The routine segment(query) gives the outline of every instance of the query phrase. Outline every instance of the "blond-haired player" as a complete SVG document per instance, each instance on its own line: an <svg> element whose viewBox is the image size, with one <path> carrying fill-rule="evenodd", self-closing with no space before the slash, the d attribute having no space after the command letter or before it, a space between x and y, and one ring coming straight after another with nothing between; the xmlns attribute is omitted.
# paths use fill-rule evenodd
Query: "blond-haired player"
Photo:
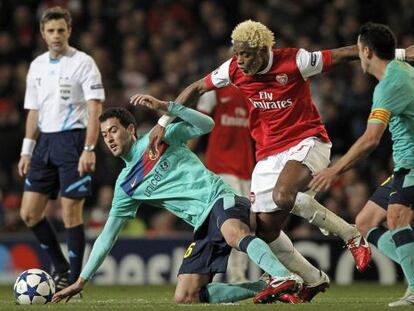
<svg viewBox="0 0 414 311"><path fill-rule="evenodd" d="M309 78L324 71L328 71L332 66L359 58L356 45L336 49L311 52L298 48L274 48L275 41L273 32L263 24L248 19L236 26L232 34L232 40L234 56L204 78L195 82L189 86L177 97L176 101L185 105L191 100L209 90L223 87L231 83L239 88L248 101L250 132L255 142L257 163L252 175L251 195L252 211L256 213L257 227L257 235L267 242L283 264L289 269L301 275L305 283L304 289L298 296L306 302L329 285L329 280L326 275L308 263L293 247L286 235L279 235L289 213L300 216L319 227L338 236L345 242L355 259L358 270L362 271L367 267L371 254L368 244L361 234L351 225L319 204L313 197L315 193L309 191L308 186L313 173L328 166L329 162L331 144L318 112L311 98ZM295 287L293 281L282 278L271 279L268 287L257 296L257 300L281 299L281 294L288 286ZM159 122L159 126L152 132L151 153L157 154L156 146L171 118L164 116Z"/></svg>

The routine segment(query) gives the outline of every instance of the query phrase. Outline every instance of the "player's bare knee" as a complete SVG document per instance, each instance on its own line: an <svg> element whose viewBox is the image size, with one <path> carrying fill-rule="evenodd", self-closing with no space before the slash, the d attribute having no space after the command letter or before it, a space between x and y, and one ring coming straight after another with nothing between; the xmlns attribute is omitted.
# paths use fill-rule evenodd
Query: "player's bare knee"
<svg viewBox="0 0 414 311"><path fill-rule="evenodd" d="M42 215L37 215L33 210L27 209L22 208L20 211L20 216L24 223L29 227L31 227L37 224L41 219Z"/></svg>
<svg viewBox="0 0 414 311"><path fill-rule="evenodd" d="M237 248L238 246L238 244L241 239L238 235L232 234L231 234L224 237L226 242L229 246L233 248Z"/></svg>
<svg viewBox="0 0 414 311"><path fill-rule="evenodd" d="M242 239L247 236L251 234L250 229L248 226L239 220L234 218L225 221L222 226L220 230L227 244L233 248L237 248L240 241Z"/></svg>
<svg viewBox="0 0 414 311"><path fill-rule="evenodd" d="M273 190L272 197L274 202L277 206L283 210L287 211L291 211L294 205L296 194L297 193L294 193L290 190L285 187L281 187Z"/></svg>

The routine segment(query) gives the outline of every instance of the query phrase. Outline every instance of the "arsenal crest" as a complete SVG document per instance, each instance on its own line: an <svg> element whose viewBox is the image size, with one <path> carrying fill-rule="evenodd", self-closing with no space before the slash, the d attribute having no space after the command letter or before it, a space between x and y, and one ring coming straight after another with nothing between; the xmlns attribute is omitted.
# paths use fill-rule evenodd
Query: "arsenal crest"
<svg viewBox="0 0 414 311"><path fill-rule="evenodd" d="M276 81L281 84L286 84L288 82L288 78L287 74L278 74L280 75L276 75Z"/></svg>

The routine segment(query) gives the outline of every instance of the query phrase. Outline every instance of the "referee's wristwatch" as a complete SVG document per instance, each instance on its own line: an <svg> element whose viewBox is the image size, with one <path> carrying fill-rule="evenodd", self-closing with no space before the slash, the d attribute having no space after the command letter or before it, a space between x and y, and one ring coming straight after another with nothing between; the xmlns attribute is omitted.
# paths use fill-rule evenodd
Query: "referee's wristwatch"
<svg viewBox="0 0 414 311"><path fill-rule="evenodd" d="M86 146L85 144L83 150L87 152L91 152L95 150L95 145L90 144L86 144Z"/></svg>

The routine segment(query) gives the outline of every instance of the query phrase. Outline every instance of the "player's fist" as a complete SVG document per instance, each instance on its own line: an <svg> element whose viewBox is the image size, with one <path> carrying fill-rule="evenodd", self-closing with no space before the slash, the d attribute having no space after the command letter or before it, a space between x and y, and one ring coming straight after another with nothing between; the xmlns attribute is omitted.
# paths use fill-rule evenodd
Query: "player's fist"
<svg viewBox="0 0 414 311"><path fill-rule="evenodd" d="M131 96L130 101L131 104L136 105L140 105L145 106L151 109L166 112L168 111L168 102L159 100L154 97L150 95L138 94L134 94L136 95Z"/></svg>

